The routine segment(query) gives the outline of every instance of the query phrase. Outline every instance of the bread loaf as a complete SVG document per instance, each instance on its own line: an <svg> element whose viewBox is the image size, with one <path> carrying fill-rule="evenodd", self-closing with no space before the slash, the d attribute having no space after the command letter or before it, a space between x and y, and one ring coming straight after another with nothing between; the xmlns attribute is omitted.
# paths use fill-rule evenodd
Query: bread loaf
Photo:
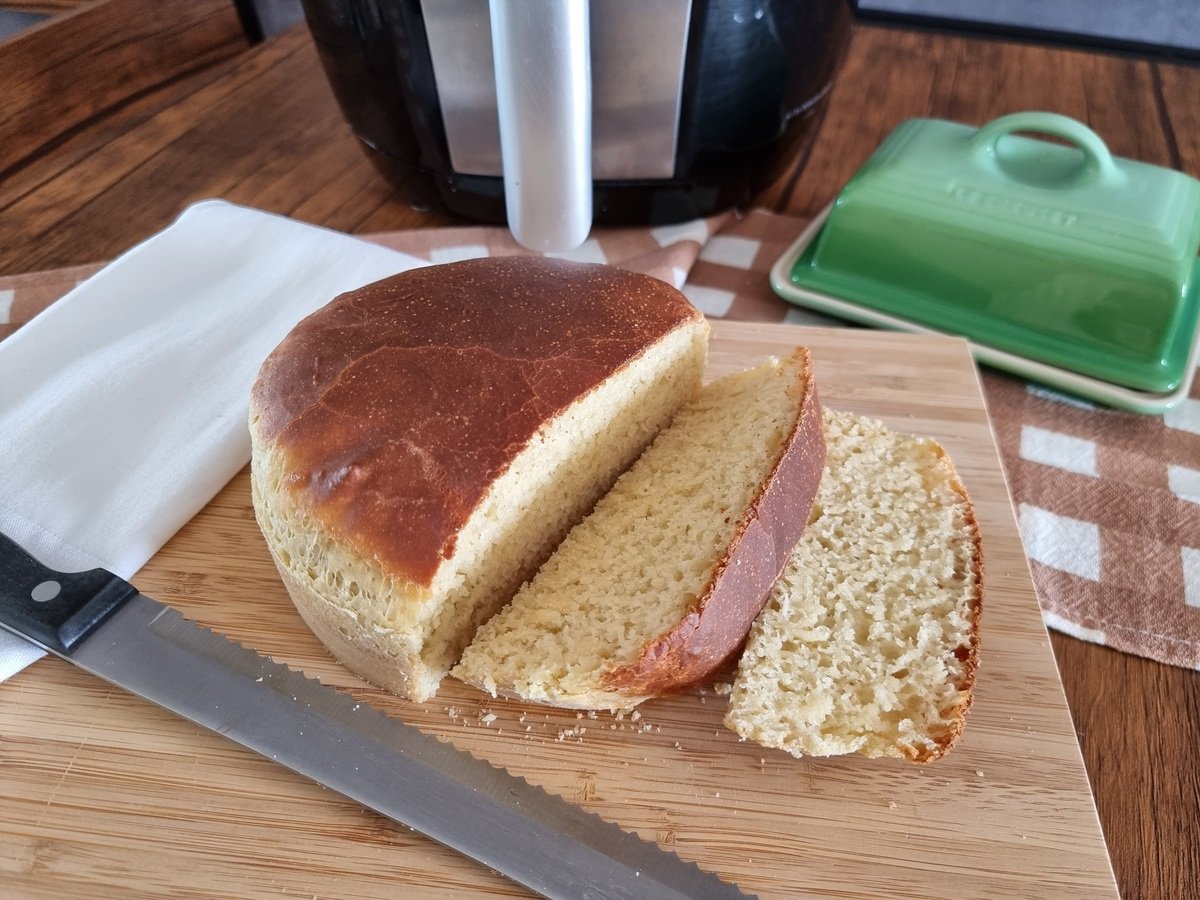
<svg viewBox="0 0 1200 900"><path fill-rule="evenodd" d="M303 618L336 657L367 680L416 700L429 699L478 626L502 606L699 386L707 345L708 325L680 293L657 279L605 267L534 258L476 260L414 270L346 294L300 323L264 362L251 397L252 487L256 515L284 583Z"/></svg>
<svg viewBox="0 0 1200 900"><path fill-rule="evenodd" d="M803 757L858 753L871 757L894 756L925 763L946 753L959 736L970 704L978 659L978 634L983 574L979 532L971 503L945 451L933 441L900 434L875 421L840 412L826 412L827 464L810 523L753 628L734 682L725 724L744 738Z"/></svg>
<svg viewBox="0 0 1200 900"><path fill-rule="evenodd" d="M807 351L799 348L787 361L772 360L751 371L723 378L705 387L679 414L505 609L482 627L453 674L490 692L573 708L624 708L704 679L739 648L805 525L822 470L824 451L820 411Z"/></svg>

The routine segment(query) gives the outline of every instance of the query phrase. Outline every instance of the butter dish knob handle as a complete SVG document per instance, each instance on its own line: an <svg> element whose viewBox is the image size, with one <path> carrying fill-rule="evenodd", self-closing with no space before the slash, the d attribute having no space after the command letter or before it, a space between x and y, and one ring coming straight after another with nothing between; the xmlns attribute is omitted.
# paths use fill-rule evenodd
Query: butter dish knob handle
<svg viewBox="0 0 1200 900"><path fill-rule="evenodd" d="M1036 111L1013 113L994 120L979 129L972 140L972 150L977 156L996 157L998 142L1005 136L1019 131L1045 134L1060 138L1075 146L1084 154L1084 165L1082 174L1093 175L1114 183L1122 179L1121 173L1108 148L1098 134L1079 121L1060 114Z"/></svg>

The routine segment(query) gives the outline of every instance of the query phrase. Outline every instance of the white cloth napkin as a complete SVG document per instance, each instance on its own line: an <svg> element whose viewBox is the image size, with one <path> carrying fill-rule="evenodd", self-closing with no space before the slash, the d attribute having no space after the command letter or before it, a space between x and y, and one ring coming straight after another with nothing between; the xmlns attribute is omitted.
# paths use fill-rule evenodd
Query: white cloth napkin
<svg viewBox="0 0 1200 900"><path fill-rule="evenodd" d="M205 201L189 207L173 225L125 253L0 344L0 436L4 469L0 484L0 529L49 566L68 572L100 566L128 579L249 460L248 393L261 362L297 321L344 291L425 263L417 258L316 227L219 201ZM0 682L42 655L40 649L0 631Z"/></svg>

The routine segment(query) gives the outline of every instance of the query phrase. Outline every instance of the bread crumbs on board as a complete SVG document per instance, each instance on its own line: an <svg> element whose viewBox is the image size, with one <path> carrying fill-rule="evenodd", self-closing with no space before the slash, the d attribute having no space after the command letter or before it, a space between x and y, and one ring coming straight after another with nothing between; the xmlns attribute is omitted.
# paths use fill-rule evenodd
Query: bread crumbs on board
<svg viewBox="0 0 1200 900"><path fill-rule="evenodd" d="M541 723L534 720L535 713L525 710L515 716L514 731L527 740L537 739L538 732L555 734L555 742L562 743L571 742L582 744L587 728L585 722L601 720L604 710L574 711L575 725L559 727L559 723L554 721L558 714L549 712L543 713ZM502 715L485 708L467 709L454 705L444 707L447 716L456 724L464 728L479 727L495 728L497 733L504 734ZM648 722L638 709L610 710L612 718L608 725L608 730L637 734L662 733L662 726Z"/></svg>

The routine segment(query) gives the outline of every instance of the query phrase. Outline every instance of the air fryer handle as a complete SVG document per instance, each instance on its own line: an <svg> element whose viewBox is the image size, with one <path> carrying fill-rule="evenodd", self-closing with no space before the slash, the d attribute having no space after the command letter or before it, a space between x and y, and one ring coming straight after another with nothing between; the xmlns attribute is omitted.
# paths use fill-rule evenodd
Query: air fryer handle
<svg viewBox="0 0 1200 900"><path fill-rule="evenodd" d="M539 252L560 252L575 248L584 242L592 222L592 185L591 90L588 0L489 0L506 204L510 229L520 244Z"/></svg>

